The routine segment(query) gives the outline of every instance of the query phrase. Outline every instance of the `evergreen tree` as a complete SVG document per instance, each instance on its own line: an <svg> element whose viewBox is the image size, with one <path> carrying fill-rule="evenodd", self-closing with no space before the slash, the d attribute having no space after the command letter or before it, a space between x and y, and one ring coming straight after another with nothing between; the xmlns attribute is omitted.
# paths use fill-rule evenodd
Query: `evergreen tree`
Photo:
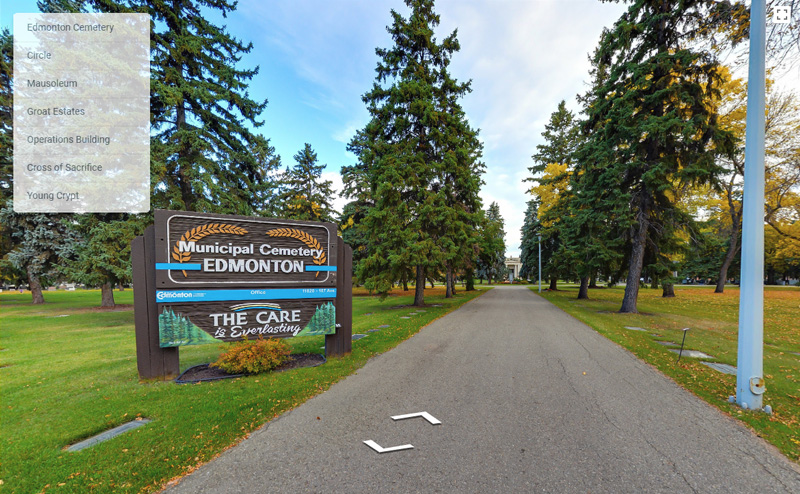
<svg viewBox="0 0 800 494"><path fill-rule="evenodd" d="M557 254L565 252L561 236L562 221L566 214L567 195L569 194L569 179L573 172L574 164L574 153L578 143L579 130L573 113L566 109L566 102L562 100L546 125L543 133L544 143L537 145L537 153L532 156L534 165L528 168L533 176L524 180L537 184L529 192L537 196L539 221L541 225L542 245L542 276L550 279L550 290L557 290L557 279L569 274L571 264L559 261Z"/></svg>
<svg viewBox="0 0 800 494"><path fill-rule="evenodd" d="M111 214L94 214L76 215L69 225L71 230L80 241L70 259L65 262L62 270L70 280L101 287L101 307L115 307L113 288L119 284L129 283L132 279L131 262L131 241L138 235L142 235L147 224L146 216L113 213Z"/></svg>
<svg viewBox="0 0 800 494"><path fill-rule="evenodd" d="M541 133L545 142L536 146L537 152L532 157L534 165L528 168L535 178L527 178L526 181L539 181L536 177L546 170L547 165L553 163L571 165L574 161L573 156L578 143L579 129L576 125L574 113L566 109L566 103L563 99L559 104L556 111L551 114L550 120L545 126L545 131Z"/></svg>
<svg viewBox="0 0 800 494"><path fill-rule="evenodd" d="M351 201L344 206L338 222L343 241L353 249L353 267L357 266L360 261L365 257L367 250L367 234L364 232L362 223L366 210L370 206L356 201Z"/></svg>
<svg viewBox="0 0 800 494"><path fill-rule="evenodd" d="M260 192L267 175L262 167L272 160L258 159L252 149L268 154L270 149L249 130L248 125L258 129L264 122L257 120L268 102L253 101L247 93L247 82L258 73L258 69L240 69L236 67L242 55L250 52L253 43L245 44L228 33L225 28L210 24L207 13L200 11L200 5L217 10L224 16L236 8L236 3L229 0L128 0L134 10L149 13L152 21L151 46L151 127L154 135L151 141L151 179L154 187L153 206L172 209L241 214L252 214L262 201L253 204L253 192Z"/></svg>
<svg viewBox="0 0 800 494"><path fill-rule="evenodd" d="M584 131L589 141L583 160L592 171L593 183L601 183L614 195L593 189L595 196L585 198L601 214L626 211L618 219L627 232L631 248L627 265L628 277L621 312L635 312L640 278L648 245L661 246L672 227L687 219L676 206L671 191L680 183L706 183L721 171L715 161L715 154L730 148L730 135L718 128L714 99L718 100L719 66L709 54L695 52L685 46L686 32L695 27L711 2L703 0L673 2L658 0L636 0L610 30L605 30L594 56L594 64L608 66L607 76L591 90Z"/></svg>
<svg viewBox="0 0 800 494"><path fill-rule="evenodd" d="M163 309L159 316L159 346L164 347L171 346L175 339L174 324L173 326L174 316L172 310Z"/></svg>
<svg viewBox="0 0 800 494"><path fill-rule="evenodd" d="M12 89L13 67L13 38L9 29L5 27L0 34L0 205L4 205L13 198L13 100ZM0 224L0 281L16 284L21 280L26 278L26 273L20 270L9 260L8 255L17 245L18 238L12 236L13 230L5 221Z"/></svg>
<svg viewBox="0 0 800 494"><path fill-rule="evenodd" d="M255 146L252 150L256 161L259 178L249 192L251 202L256 213L261 216L274 217L280 215L280 203L278 199L280 176L280 156L276 154L274 148L264 136L258 134L255 138Z"/></svg>
<svg viewBox="0 0 800 494"><path fill-rule="evenodd" d="M534 278L538 279L539 251L539 237L541 229L538 219L538 205L536 199L532 199L527 202L524 221L521 231L521 257L522 266L520 270L520 276L523 278Z"/></svg>
<svg viewBox="0 0 800 494"><path fill-rule="evenodd" d="M287 168L281 180L281 188L280 199L283 217L293 219L330 222L334 222L332 199L335 192L332 188L332 182L321 180L322 173L327 165L317 163L317 155L307 142L303 149L293 156L297 164L291 169Z"/></svg>
<svg viewBox="0 0 800 494"><path fill-rule="evenodd" d="M487 278L490 285L493 280L501 279L505 274L507 270L505 264L505 240L504 222L499 210L499 206L496 202L492 202L486 211L483 219L480 240L480 248L477 265L478 276L482 279Z"/></svg>
<svg viewBox="0 0 800 494"><path fill-rule="evenodd" d="M457 100L471 90L468 83L458 83L448 73L451 56L460 49L455 31L438 44L432 30L440 23L431 0L405 0L412 12L407 20L392 9L393 24L388 28L394 43L393 48L375 50L379 58L375 85L363 97L372 119L352 140L349 148L358 154L359 163L342 171L346 194L356 194L356 199L371 206L366 211L362 222L368 252L356 268L357 277L370 290L385 294L396 280L404 279L409 270L415 270L416 285L414 305L423 305L426 274L445 268L452 285L452 273L461 265L465 266L477 239L473 234L480 214L480 203L477 196L483 165L479 160L481 152L476 131L470 128Z"/></svg>
<svg viewBox="0 0 800 494"><path fill-rule="evenodd" d="M63 215L38 213L17 213L13 211L11 200L7 200L4 208L0 210L0 221L8 229L14 247L7 255L8 262L16 269L26 273L28 283L32 296L32 303L37 304L44 303L42 285L57 280L60 274L59 268L65 258L70 257L74 251L77 241L63 221Z"/></svg>
<svg viewBox="0 0 800 494"><path fill-rule="evenodd" d="M13 97L12 90L13 68L13 38L8 28L4 28L0 34L0 204L5 204L7 199L12 199L13 157ZM3 245L7 240L4 226L3 227ZM0 250L0 257L6 252Z"/></svg>
<svg viewBox="0 0 800 494"><path fill-rule="evenodd" d="M38 5L42 12L102 12L107 13L138 12L150 14L152 20L151 47L151 162L152 207L240 214L274 215L275 175L280 161L267 139L248 130L247 126L258 127L263 123L256 120L267 104L252 101L247 94L247 83L259 70L238 70L233 66L253 45L245 45L228 34L225 29L210 24L198 5L220 10L224 15L235 9L236 3L225 0L196 2L191 0L39 0ZM112 286L129 278L129 237L140 230L151 217L122 214L94 214L79 217L72 227L85 239L68 269L73 277L102 287L102 306L114 306Z"/></svg>
<svg viewBox="0 0 800 494"><path fill-rule="evenodd" d="M599 208L595 201L600 197L615 193L615 183L609 183L608 178L598 177L595 172L605 166L605 162L595 163L592 159L593 142L586 137L592 129L584 127L584 133L580 134L582 122L574 121L573 126L576 133L573 137L574 146L571 150L571 158L573 162L566 177L568 183L558 198L558 204L552 209L558 213L558 221L559 245L551 260L556 265L569 266L569 274L576 277L581 281L577 299L588 299L589 280L594 281L599 273L607 275L613 270L624 247L616 220L620 212L613 209L604 210L604 214L596 214ZM593 89L604 83L607 73L607 67L601 63L593 65L591 73L593 77ZM587 108L592 102L590 89L588 96L579 96L578 100Z"/></svg>

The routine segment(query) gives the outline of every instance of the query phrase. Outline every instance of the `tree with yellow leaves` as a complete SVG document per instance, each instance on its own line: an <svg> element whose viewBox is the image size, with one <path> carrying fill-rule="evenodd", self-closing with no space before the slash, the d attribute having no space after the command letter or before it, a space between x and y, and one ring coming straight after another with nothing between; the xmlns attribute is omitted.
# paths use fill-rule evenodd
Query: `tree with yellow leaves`
<svg viewBox="0 0 800 494"><path fill-rule="evenodd" d="M767 91L765 133L765 222L778 234L766 236L766 243L785 237L796 240L800 245L800 197L798 187L800 183L800 102L794 94L776 91L772 80L767 80ZM734 135L738 143L733 154L719 158L726 171L717 182L720 193L711 195L706 204L713 218L720 226L720 234L728 236L728 247L719 270L715 293L723 293L729 267L740 249L743 177L744 173L744 143L747 106L747 84L741 79L733 79L729 70L723 67L721 71L722 77L720 126ZM767 251L774 251L774 246L767 245Z"/></svg>
<svg viewBox="0 0 800 494"><path fill-rule="evenodd" d="M542 136L545 140L544 144L537 145L537 153L532 156L535 164L528 169L534 175L524 180L536 184L528 191L536 198L538 210L538 219L541 226L542 244L542 277L551 279L549 289L556 290L558 277L565 275L567 266L558 262L555 256L561 245L559 232L561 212L564 197L569 191L569 178L578 137L578 131L573 113L566 109L566 102L562 100L546 125Z"/></svg>

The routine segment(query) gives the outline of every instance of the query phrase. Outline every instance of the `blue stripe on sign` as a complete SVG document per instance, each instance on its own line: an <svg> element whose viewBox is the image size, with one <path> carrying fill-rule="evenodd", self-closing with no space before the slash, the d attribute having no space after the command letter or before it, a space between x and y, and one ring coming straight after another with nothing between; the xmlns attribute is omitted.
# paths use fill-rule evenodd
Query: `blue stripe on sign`
<svg viewBox="0 0 800 494"><path fill-rule="evenodd" d="M337 288L306 288L304 289L237 289L205 290L156 290L156 298L158 303L196 302L261 300L300 299L319 299L336 298Z"/></svg>
<svg viewBox="0 0 800 494"><path fill-rule="evenodd" d="M199 263L156 263L156 270L201 270L203 265Z"/></svg>
<svg viewBox="0 0 800 494"><path fill-rule="evenodd" d="M305 271L310 271L312 272L317 271L327 271L334 272L338 269L337 268L336 266L316 266L306 265L305 267Z"/></svg>

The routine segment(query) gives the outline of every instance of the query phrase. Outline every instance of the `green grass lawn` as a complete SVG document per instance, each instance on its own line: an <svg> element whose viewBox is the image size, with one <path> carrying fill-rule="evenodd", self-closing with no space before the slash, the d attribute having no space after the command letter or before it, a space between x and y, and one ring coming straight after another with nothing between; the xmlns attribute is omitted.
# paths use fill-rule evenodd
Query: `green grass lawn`
<svg viewBox="0 0 800 494"><path fill-rule="evenodd" d="M396 307L413 303L413 292L395 291L387 300L366 296L354 296L354 333L365 333L369 336L354 342L350 356L329 359L322 366L221 381L182 385L161 381L139 382L137 371L132 307L116 311L99 311L100 291L45 292L46 305L30 305L30 294L2 293L0 299L0 379L2 385L0 491L14 493L62 492L66 493L113 492L153 492L172 478L186 474L245 437L249 432L321 392L364 365L369 358L393 348L431 322L482 293L460 291L456 299L445 299L443 289L426 290L426 304L443 304L407 319L398 318L416 310L410 307ZM67 446L138 417L147 417L153 422L93 447L74 453L63 450ZM181 369L215 360L223 345L181 346ZM322 353L323 335L289 339L295 353ZM114 293L117 304L132 304L132 290ZM385 324L391 327L370 333L366 331Z"/></svg>
<svg viewBox="0 0 800 494"><path fill-rule="evenodd" d="M619 314L624 288L590 289L590 300L576 300L577 288L541 293L546 299L652 365L698 396L727 414L741 419L761 436L776 446L793 461L800 462L800 346L800 289L793 287L768 287L765 294L764 333L764 376L767 381L763 404L773 406L774 413L771 417L762 412L742 411L738 406L728 403L728 396L735 394L736 376L720 373L704 365L697 359L683 357L678 364L677 356L657 341L674 343L678 349L683 335L682 328L690 327L684 348L701 351L714 357L706 361L737 365L739 289L727 286L724 294L713 294L714 287L675 287L676 298L662 298L660 289L641 289L638 301L639 314ZM645 328L646 332L627 330L625 326Z"/></svg>

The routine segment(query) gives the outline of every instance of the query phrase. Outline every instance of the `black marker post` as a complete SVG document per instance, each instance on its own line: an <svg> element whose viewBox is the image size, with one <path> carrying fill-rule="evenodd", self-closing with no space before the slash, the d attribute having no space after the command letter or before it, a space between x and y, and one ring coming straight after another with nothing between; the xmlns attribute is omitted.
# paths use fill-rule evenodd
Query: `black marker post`
<svg viewBox="0 0 800 494"><path fill-rule="evenodd" d="M683 351L686 335L687 333L690 328L686 327L688 328L683 328L683 337L680 350L678 360L677 358L676 363L679 362L682 355L682 349Z"/></svg>

